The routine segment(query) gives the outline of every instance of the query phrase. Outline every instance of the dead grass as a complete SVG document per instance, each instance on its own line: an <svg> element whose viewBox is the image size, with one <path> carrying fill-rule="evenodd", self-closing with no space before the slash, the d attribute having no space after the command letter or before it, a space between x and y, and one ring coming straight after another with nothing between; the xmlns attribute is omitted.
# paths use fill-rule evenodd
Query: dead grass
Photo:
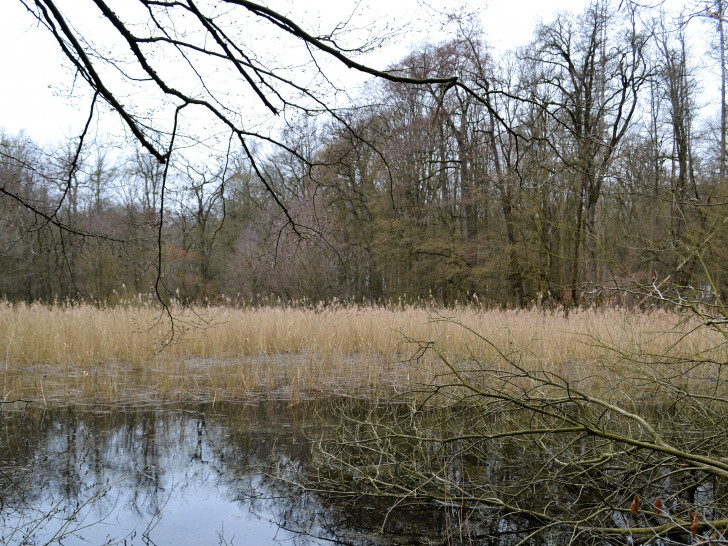
<svg viewBox="0 0 728 546"><path fill-rule="evenodd" d="M652 365L659 355L684 358L687 366L696 359L725 361L724 339L707 330L685 335L696 324L665 311L645 313L615 309L548 312L536 309L517 311L482 311L475 308L439 309L336 306L314 309L284 308L237 309L221 307L176 310L176 339L162 349L170 324L152 305L131 305L105 309L82 304L47 306L2 303L0 307L0 363L3 400L29 399L49 403L136 403L165 400L225 400L267 397L294 400L315 396L392 394L432 380L432 375L442 372L442 361L431 351L413 360L420 343L431 342L448 359L454 362L476 359L482 362L503 362L494 347L531 368L542 369L573 380L588 381L593 388L610 377L598 371L608 368L611 374ZM494 345L478 340L468 329L481 335Z"/></svg>

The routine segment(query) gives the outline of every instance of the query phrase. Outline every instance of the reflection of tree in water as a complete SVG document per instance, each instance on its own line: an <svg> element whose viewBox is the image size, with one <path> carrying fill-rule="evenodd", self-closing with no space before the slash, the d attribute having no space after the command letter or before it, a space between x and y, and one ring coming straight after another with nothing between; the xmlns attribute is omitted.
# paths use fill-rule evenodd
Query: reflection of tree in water
<svg viewBox="0 0 728 546"><path fill-rule="evenodd" d="M3 504L0 514L5 529L22 527L18 518L54 509L53 519L76 520L64 531L72 533L83 526L101 522L114 513L113 531L129 536L150 532L144 539L151 542L154 527L162 517L174 518L169 499L181 496L193 497L201 487L212 488L242 509L300 532L322 533L313 515L322 510L297 487L286 486L261 474L273 475L281 465L305 468L310 460L310 429L322 424L311 416L320 412L316 409L275 403L250 406L176 407L122 411L97 408L90 411L68 408L5 414L2 423L0 455L3 461L24 460L27 464L16 469L17 495L8 484L1 492ZM38 541L56 530L43 531L44 525L38 525ZM136 522L129 529L116 525L120 519ZM88 528L74 533L94 542ZM37 518L19 532L26 532L37 524ZM311 542L311 538L302 534L300 543ZM119 536L107 539L123 540Z"/></svg>
<svg viewBox="0 0 728 546"><path fill-rule="evenodd" d="M85 411L69 408L6 414L2 422L0 456L5 461L25 458L26 466L18 468L17 478L22 495L12 495L8 487L2 490L4 527L16 528L18 514L39 513L58 504L57 518L73 518L78 507L85 507L81 523L91 525L111 516L115 525L100 528L118 535L107 539L119 540L149 532L145 539L153 543L155 525L165 518L174 519L174 500L179 496L193 497L201 487L213 488L241 510L254 514L298 535L287 540L296 543L331 542L364 544L410 542L428 529L442 527L445 515L413 507L404 519L387 518L385 536L379 532L389 506L386 502L354 499L341 500L327 494L305 491L298 485L301 475L315 476L317 460L312 450L312 442L336 429L339 418L330 401L291 406L285 403L156 408L124 411L97 409ZM93 543L98 540L89 528L76 533ZM83 505L91 498L93 502L87 508ZM46 537L39 529L39 541ZM134 524L123 527L129 519ZM69 533L78 527L68 526Z"/></svg>
<svg viewBox="0 0 728 546"><path fill-rule="evenodd" d="M140 515L157 514L160 504L160 475L163 471L162 466L156 462L156 419L151 415L136 413L113 414L109 411L81 412L66 408L30 412L22 416L12 415L5 417L2 444L3 458L10 456L14 446L26 445L32 457L25 473L23 502L13 505L17 514L37 511L38 517L47 521L31 518L28 530L43 533L46 526L53 526L52 521L67 521L66 531L80 530L104 519L116 508L121 496L115 489L116 482L123 481L125 493L129 494L128 508ZM13 526L12 519L4 521Z"/></svg>
<svg viewBox="0 0 728 546"><path fill-rule="evenodd" d="M75 519L67 532L91 524L76 533L95 544L92 526L113 514L114 526L99 526L115 540L141 535L152 544L159 521L174 520L177 498L194 498L200 489L215 490L230 506L272 522L298 535L285 540L300 544L334 542L344 544L466 543L503 545L526 539L528 544L599 543L613 539L592 530L661 524L651 504L659 498L676 520L691 506L700 506L702 519L725 519L726 484L693 465L673 463L668 457L582 434L497 436L503 426L514 431L523 415L502 408L487 415L480 406L463 404L437 410L413 412L408 404L376 408L332 400L292 406L282 403L156 408L132 411L52 409L44 411L7 412L0 422L1 497L0 522L7 543L10 530L18 528L21 514L26 520L25 530L55 506L54 520ZM694 437L680 439L686 450L704 441L695 430ZM631 514L630 505L636 492L643 499L639 515Z"/></svg>

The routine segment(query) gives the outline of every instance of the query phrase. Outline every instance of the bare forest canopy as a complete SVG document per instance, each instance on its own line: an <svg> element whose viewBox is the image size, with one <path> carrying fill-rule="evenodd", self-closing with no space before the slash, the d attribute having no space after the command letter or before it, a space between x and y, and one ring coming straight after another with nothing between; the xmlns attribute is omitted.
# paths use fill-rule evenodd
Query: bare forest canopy
<svg viewBox="0 0 728 546"><path fill-rule="evenodd" d="M323 36L269 8L243 0L198 3L139 0L118 12L102 0L88 1L104 24L85 25L75 10L49 0L21 1L37 18L40 31L51 32L74 69L79 93L88 93L87 129L58 147L43 147L22 135L0 135L0 296L12 301L90 300L113 303L141 294L157 293L164 301L200 302L323 301L471 301L513 305L614 300L640 286L660 295L670 285L709 301L728 292L727 245L725 0L716 0L679 19L630 1L593 0L582 13L566 13L538 27L529 46L495 58L475 17L451 16L452 37L440 43L424 43L382 72L357 62L358 55L378 45L375 39L353 44L343 24ZM103 142L89 129L101 111L113 111L126 129L127 140ZM696 59L686 37L687 29L698 26L714 55ZM373 78L358 94L348 92L340 67ZM710 83L698 78L708 66L718 77L717 101L701 102ZM294 52L282 59L269 52L273 40Z"/></svg>

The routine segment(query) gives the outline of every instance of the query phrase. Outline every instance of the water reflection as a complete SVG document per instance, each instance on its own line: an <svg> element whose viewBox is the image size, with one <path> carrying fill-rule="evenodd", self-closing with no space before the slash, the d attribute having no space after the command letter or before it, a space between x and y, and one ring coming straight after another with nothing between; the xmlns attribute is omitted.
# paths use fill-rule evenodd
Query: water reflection
<svg viewBox="0 0 728 546"><path fill-rule="evenodd" d="M321 401L289 405L284 402L154 407L124 411L114 408L5 409L0 415L0 544L196 544L489 544L501 546L523 540L525 544L612 544L605 536L574 533L589 514L598 514L600 526L628 527L651 518L650 524L660 523L652 513L633 518L628 507L632 492L658 488L667 508L676 513L687 506L700 506L703 517L724 518L725 485L683 464L669 465L644 457L644 467L625 466L636 482L627 485L625 472L616 464L618 453L591 437L561 439L566 444L548 448L559 457L544 457L522 437L485 443L486 431L474 439L461 432L476 430L475 413L445 414L448 422L440 433L453 439L443 442L430 428L444 424L443 416L432 415L414 419L403 405L376 409L343 401ZM656 539L655 544L681 543Z"/></svg>
<svg viewBox="0 0 728 546"><path fill-rule="evenodd" d="M17 408L0 414L0 543L9 545L57 543L66 545L109 544L181 545L188 544L388 544L441 543L445 515L415 507L400 518L387 502L331 497L320 491L303 491L297 484L305 472L309 483L316 474L312 450L315 441L340 425L331 402L321 401L291 405L281 402L268 403L154 407L138 409L64 407L52 409Z"/></svg>
<svg viewBox="0 0 728 546"><path fill-rule="evenodd" d="M284 492L279 481L273 491L265 474L286 460L303 466L310 455L308 437L323 425L320 420L305 419L315 408L290 408L282 404L262 404L254 406L176 407L129 411L64 409L5 413L1 421L2 509L0 513L1 543L10 544L61 542L65 544L264 544L276 542L316 544L329 537L316 516L322 508L294 487Z"/></svg>

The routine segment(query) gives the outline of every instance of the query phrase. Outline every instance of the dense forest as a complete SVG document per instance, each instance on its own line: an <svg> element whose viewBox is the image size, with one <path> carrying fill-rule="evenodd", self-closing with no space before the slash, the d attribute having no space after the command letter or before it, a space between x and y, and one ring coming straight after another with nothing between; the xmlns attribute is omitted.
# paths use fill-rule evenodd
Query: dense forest
<svg viewBox="0 0 728 546"><path fill-rule="evenodd" d="M466 88L437 83L416 86L381 79L370 81L355 105L323 113L313 110L286 117L275 148L263 144L245 153L231 149L207 156L177 154L166 166L140 145L97 142L78 153L76 140L49 149L22 135L0 135L0 296L11 301L95 301L113 304L151 295L159 277L166 296L187 303L327 302L335 299L354 302L419 301L449 305L467 301L490 305L640 303L639 288L678 287L682 293L706 300L728 292L727 243L725 2L720 0L680 20L643 7L593 0L583 13L566 13L536 28L531 44L496 58L476 20L462 15L449 41L422 44L389 68L389 73L414 78L457 78ZM710 58L697 58L686 35L694 28L711 48Z"/></svg>

